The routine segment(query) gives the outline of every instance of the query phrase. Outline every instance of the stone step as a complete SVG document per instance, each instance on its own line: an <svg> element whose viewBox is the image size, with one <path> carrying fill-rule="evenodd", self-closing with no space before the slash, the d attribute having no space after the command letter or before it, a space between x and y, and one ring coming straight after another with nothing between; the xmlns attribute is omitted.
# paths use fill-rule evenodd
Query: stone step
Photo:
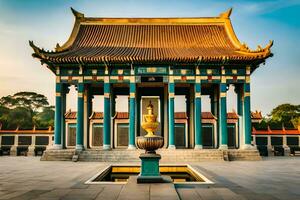
<svg viewBox="0 0 300 200"><path fill-rule="evenodd" d="M41 158L41 161L71 161L75 151L73 150L67 149L63 149L65 150L48 150L44 151L44 152Z"/></svg>
<svg viewBox="0 0 300 200"><path fill-rule="evenodd" d="M186 150L161 150L156 152L162 155L161 162L199 162L207 160L216 160L220 161L224 160L222 151L216 150L207 151L207 150L202 151ZM79 161L96 161L109 162L124 161L139 162L139 154L144 151L138 150L134 151L130 150L113 150L109 151L97 150L99 151L91 150L92 151L87 150L82 152L79 156Z"/></svg>
<svg viewBox="0 0 300 200"><path fill-rule="evenodd" d="M161 162L192 162L213 161L236 160L261 160L258 150L213 150L201 150L185 149L171 150L163 149L156 152L162 156ZM139 154L145 152L141 150L114 149L109 151L99 150L85 150L81 152L78 156L78 161L88 161L111 162L140 162ZM66 149L62 150L46 150L42 156L41 160L67 160L71 161L75 151L74 149Z"/></svg>
<svg viewBox="0 0 300 200"><path fill-rule="evenodd" d="M230 150L232 151L228 151L228 154L229 160L233 161L234 160L262 160L262 159L260 155L258 150Z"/></svg>

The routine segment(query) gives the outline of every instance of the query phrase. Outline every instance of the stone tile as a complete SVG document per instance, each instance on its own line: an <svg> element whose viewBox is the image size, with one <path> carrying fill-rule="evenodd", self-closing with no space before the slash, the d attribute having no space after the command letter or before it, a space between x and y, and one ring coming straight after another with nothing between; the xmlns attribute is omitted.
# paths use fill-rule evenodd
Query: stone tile
<svg viewBox="0 0 300 200"><path fill-rule="evenodd" d="M67 194L72 190L70 189L55 189L53 190L42 194L37 198L46 198L44 199L50 198L48 199L53 198L59 198L66 195Z"/></svg>
<svg viewBox="0 0 300 200"><path fill-rule="evenodd" d="M72 200L70 199L95 199L99 193L104 189L102 188L97 189L99 190L95 189L72 189L65 195L60 199L63 199L68 200L68 199Z"/></svg>
<svg viewBox="0 0 300 200"><path fill-rule="evenodd" d="M222 200L222 198L211 188L195 188L196 192L197 192L201 199L206 200Z"/></svg>
<svg viewBox="0 0 300 200"><path fill-rule="evenodd" d="M103 188L103 189L98 195L96 198L96 200L117 200L121 191L123 187L123 185L108 185L104 187Z"/></svg>
<svg viewBox="0 0 300 200"><path fill-rule="evenodd" d="M85 189L89 187L89 185L88 185L80 182L75 184L70 188L75 189Z"/></svg>
<svg viewBox="0 0 300 200"><path fill-rule="evenodd" d="M33 190L29 191L13 198L10 199L12 200L30 200L35 198L44 193L49 192L46 190Z"/></svg>
<svg viewBox="0 0 300 200"><path fill-rule="evenodd" d="M181 200L205 200L201 198L196 191L195 188L176 188L178 194Z"/></svg>
<svg viewBox="0 0 300 200"><path fill-rule="evenodd" d="M6 191L6 194L1 196L0 195L0 199L10 199L21 195L29 191L21 190L20 190L18 191Z"/></svg>
<svg viewBox="0 0 300 200"><path fill-rule="evenodd" d="M130 177L130 178L127 184L124 185L119 195L118 200L149 200L150 198L150 184L137 184L136 181L136 177Z"/></svg>
<svg viewBox="0 0 300 200"><path fill-rule="evenodd" d="M179 197L176 191L173 183L165 183L161 184L151 184L150 187L150 199L153 200L160 200L164 199L173 200L179 200Z"/></svg>
<svg viewBox="0 0 300 200"><path fill-rule="evenodd" d="M227 188L214 188L212 189L216 192L218 196L222 197L223 200L245 200L245 198L239 195L238 195L229 189Z"/></svg>

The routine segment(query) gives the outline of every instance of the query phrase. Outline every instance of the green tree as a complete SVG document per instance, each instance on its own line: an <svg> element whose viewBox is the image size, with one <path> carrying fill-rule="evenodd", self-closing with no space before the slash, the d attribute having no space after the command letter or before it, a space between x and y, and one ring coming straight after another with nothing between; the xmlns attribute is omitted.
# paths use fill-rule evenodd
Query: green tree
<svg viewBox="0 0 300 200"><path fill-rule="evenodd" d="M291 120L291 121L294 127L297 128L298 128L299 125L300 127L300 117L298 117Z"/></svg>
<svg viewBox="0 0 300 200"><path fill-rule="evenodd" d="M11 95L6 96L1 98L0 101L0 105L8 108L13 109L18 107L22 107L27 109L31 112L32 116L39 111L40 111L45 107L49 106L49 103L47 99L44 95L35 93L36 92L19 92L15 94L11 96Z"/></svg>
<svg viewBox="0 0 300 200"><path fill-rule="evenodd" d="M10 111L7 117L8 125L7 123L7 128L10 129L15 129L18 127L24 128L24 129L28 128L32 128L33 126L32 116L30 112L27 108L21 107L17 107L15 108L10 110Z"/></svg>
<svg viewBox="0 0 300 200"><path fill-rule="evenodd" d="M9 128L7 127L8 123L8 116L10 112L10 109L3 106L0 106L0 122L3 130L4 129Z"/></svg>
<svg viewBox="0 0 300 200"><path fill-rule="evenodd" d="M54 110L54 106L49 106L44 108L43 107L43 111L38 113L33 117L33 121L36 126L39 127L43 127L43 128L51 126L53 127L54 125L54 114L55 114Z"/></svg>
<svg viewBox="0 0 300 200"><path fill-rule="evenodd" d="M21 128L32 128L34 125L38 127L44 127L53 126L54 116L53 106L49 106L49 103L47 99L44 95L33 92L18 92L17 94L5 96L0 99L0 122L4 128L14 129L19 126Z"/></svg>
<svg viewBox="0 0 300 200"><path fill-rule="evenodd" d="M294 126L293 121L297 121L295 120L300 117L300 105L285 104L281 104L272 110L270 114L271 119L269 123L273 126L280 127L282 127L283 123L287 128L292 128L292 127L296 128L298 126Z"/></svg>

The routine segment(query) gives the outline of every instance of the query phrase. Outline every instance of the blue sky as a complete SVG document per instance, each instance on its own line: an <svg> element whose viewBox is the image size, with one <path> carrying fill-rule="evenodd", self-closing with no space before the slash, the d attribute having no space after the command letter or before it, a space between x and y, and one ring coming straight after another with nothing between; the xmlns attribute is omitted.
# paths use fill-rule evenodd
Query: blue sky
<svg viewBox="0 0 300 200"><path fill-rule="evenodd" d="M252 110L261 110L265 113L269 113L272 108L281 103L289 103L300 104L300 68L299 64L300 48L300 20L298 20L300 11L300 1L285 1L281 0L267 1L234 0L230 1L160 0L149 1L137 0L119 0L101 1L91 0L87 1L71 0L66 1L58 0L45 1L33 0L0 0L0 96L11 94L22 90L35 91L46 95L54 105L54 76L45 66L41 66L39 62L31 57L32 51L28 44L28 40L32 40L39 46L52 50L57 42L63 44L68 38L73 26L74 19L69 7L74 8L88 16L103 17L190 17L217 16L229 8L233 8L231 19L236 33L241 42L245 42L251 47L255 49L257 45L265 46L270 39L274 40L274 45L272 49L274 56L253 73L251 80L252 96L251 100ZM235 104L232 96L228 107L229 111ZM71 107L75 103L70 102Z"/></svg>

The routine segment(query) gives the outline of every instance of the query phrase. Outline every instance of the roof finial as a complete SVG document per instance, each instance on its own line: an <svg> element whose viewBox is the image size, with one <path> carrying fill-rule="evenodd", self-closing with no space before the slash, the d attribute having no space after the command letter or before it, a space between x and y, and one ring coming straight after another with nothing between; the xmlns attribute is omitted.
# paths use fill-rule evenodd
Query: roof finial
<svg viewBox="0 0 300 200"><path fill-rule="evenodd" d="M76 18L84 18L84 14L77 11L71 7L71 10L73 14Z"/></svg>
<svg viewBox="0 0 300 200"><path fill-rule="evenodd" d="M219 17L222 18L227 19L225 18L230 18L230 16L232 12L232 8L231 8L226 11L220 14Z"/></svg>
<svg viewBox="0 0 300 200"><path fill-rule="evenodd" d="M271 50L269 49L273 46L273 42L275 41L271 40L269 42L264 49Z"/></svg>
<svg viewBox="0 0 300 200"><path fill-rule="evenodd" d="M59 43L57 43L56 46L55 50L58 51L56 50L61 48L61 47Z"/></svg>

